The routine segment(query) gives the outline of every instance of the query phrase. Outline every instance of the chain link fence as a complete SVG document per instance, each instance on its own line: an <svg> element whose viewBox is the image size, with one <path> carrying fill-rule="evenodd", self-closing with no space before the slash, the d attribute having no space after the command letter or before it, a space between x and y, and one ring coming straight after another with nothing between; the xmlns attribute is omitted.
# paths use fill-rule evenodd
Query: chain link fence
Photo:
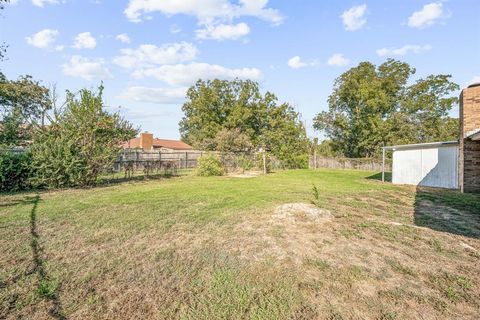
<svg viewBox="0 0 480 320"><path fill-rule="evenodd" d="M352 169L372 171L382 171L382 160L373 158L333 158L321 156L310 155L309 167L314 169L319 168L344 169ZM391 160L388 160L385 164L385 171L391 171Z"/></svg>
<svg viewBox="0 0 480 320"><path fill-rule="evenodd" d="M199 159L205 154L214 154L219 158L228 173L235 172L241 172L253 170L263 171L263 153L226 153L218 152L188 151L184 152L178 151L145 151L138 149L126 149L121 152L112 166L104 169L105 175L114 179L135 177L140 176L153 176L157 175L170 176L175 176L190 173L197 167ZM265 155L265 168L269 171L284 169L283 163L268 152Z"/></svg>

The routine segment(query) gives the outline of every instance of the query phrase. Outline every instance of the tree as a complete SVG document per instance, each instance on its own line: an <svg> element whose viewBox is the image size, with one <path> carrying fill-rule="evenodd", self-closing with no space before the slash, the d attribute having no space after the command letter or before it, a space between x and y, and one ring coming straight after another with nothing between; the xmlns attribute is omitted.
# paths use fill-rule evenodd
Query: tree
<svg viewBox="0 0 480 320"><path fill-rule="evenodd" d="M332 157L337 157L338 155L333 149L331 140L328 139L323 141L317 145L312 146L315 148L316 148L317 153L319 156Z"/></svg>
<svg viewBox="0 0 480 320"><path fill-rule="evenodd" d="M45 113L51 109L51 101L49 95L49 89L41 85L40 82L36 81L30 76L22 76L14 81L7 80L5 76L0 71L0 114L1 118L0 125L0 144L12 146L24 145L29 138L32 125L36 125Z"/></svg>
<svg viewBox="0 0 480 320"><path fill-rule="evenodd" d="M411 76L415 74L415 69L406 63L390 59L378 67L369 62L363 62L343 74L335 80L334 89L328 100L329 110L319 113L314 120L314 128L325 133L330 140L330 144L334 152L350 157L371 157L379 155L382 145L393 144L429 142L436 140L457 139L457 130L453 130L456 120L449 118L448 113L456 102L457 98L448 96L460 87L450 81L451 75L432 75L408 85Z"/></svg>
<svg viewBox="0 0 480 320"><path fill-rule="evenodd" d="M19 114L17 110L13 110L13 112L5 115L2 120L0 124L0 147L12 148L13 147L25 146L31 137L29 128L23 124L21 115Z"/></svg>
<svg viewBox="0 0 480 320"><path fill-rule="evenodd" d="M200 80L187 91L187 101L182 108L184 115L180 123L180 130L183 140L199 149L210 150L237 151L244 148L253 150L262 147L270 149L273 154L290 165L299 166L305 166L308 144L304 129L299 118L299 114L287 103L279 104L275 94L268 92L261 94L257 83L249 80L237 80L230 81L218 80L206 81Z"/></svg>
<svg viewBox="0 0 480 320"><path fill-rule="evenodd" d="M31 147L34 168L36 166L37 184L50 187L86 186L95 184L100 173L111 166L117 157L121 143L132 138L137 134L138 130L134 129L130 123L122 118L117 113L111 114L104 110L102 96L104 86L100 86L97 93L84 89L79 92L78 97L67 91L66 105L64 109L55 111L55 117L50 125L40 129L34 137L34 141Z"/></svg>
<svg viewBox="0 0 480 320"><path fill-rule="evenodd" d="M238 129L228 129L224 128L218 132L214 140L215 146L215 150L223 152L249 152L253 150L253 145L249 137Z"/></svg>

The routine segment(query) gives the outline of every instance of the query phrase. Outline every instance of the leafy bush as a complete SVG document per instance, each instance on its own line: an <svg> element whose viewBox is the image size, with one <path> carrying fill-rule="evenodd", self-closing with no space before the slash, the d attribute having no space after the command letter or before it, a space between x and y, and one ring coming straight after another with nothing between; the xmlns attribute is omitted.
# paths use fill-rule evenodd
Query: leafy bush
<svg viewBox="0 0 480 320"><path fill-rule="evenodd" d="M308 162L309 158L308 154L294 154L285 157L282 159L282 163L285 168L292 169L304 169L308 168Z"/></svg>
<svg viewBox="0 0 480 320"><path fill-rule="evenodd" d="M244 171L248 171L252 169L254 164L253 163L251 156L245 155L243 154L239 156L238 161L239 165L242 169Z"/></svg>
<svg viewBox="0 0 480 320"><path fill-rule="evenodd" d="M29 152L19 153L8 152L0 154L0 191L17 191L31 188L30 179L33 173L33 167L31 164L31 155Z"/></svg>
<svg viewBox="0 0 480 320"><path fill-rule="evenodd" d="M204 155L198 159L198 163L196 173L199 176L220 176L224 174L225 170L219 158L216 156L212 154L206 154L208 155Z"/></svg>
<svg viewBox="0 0 480 320"><path fill-rule="evenodd" d="M32 179L35 185L50 188L58 188L84 185L88 176L88 168L86 160L81 154L78 145L68 137L59 133L59 129L55 127L51 127L38 133L31 148L33 165L37 168L35 175Z"/></svg>
<svg viewBox="0 0 480 320"><path fill-rule="evenodd" d="M137 132L130 123L115 113L111 114L105 111L102 98L103 87L96 93L85 89L80 91L79 95L75 96L71 93L67 93L67 99L65 109L57 110L50 126L44 128L35 134L32 149L33 163L36 168L35 182L39 185L50 188L94 185L102 171L113 164L119 152L121 143L133 137Z"/></svg>

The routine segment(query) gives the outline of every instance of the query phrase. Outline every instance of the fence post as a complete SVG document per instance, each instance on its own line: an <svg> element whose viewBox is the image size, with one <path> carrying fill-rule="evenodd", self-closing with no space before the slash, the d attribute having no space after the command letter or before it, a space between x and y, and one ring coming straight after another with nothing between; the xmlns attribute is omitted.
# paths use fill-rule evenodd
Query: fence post
<svg viewBox="0 0 480 320"><path fill-rule="evenodd" d="M263 158L263 173L266 174L267 174L266 161L266 151L264 150L262 154Z"/></svg>
<svg viewBox="0 0 480 320"><path fill-rule="evenodd" d="M385 147L383 147L382 150L382 182L385 182Z"/></svg>
<svg viewBox="0 0 480 320"><path fill-rule="evenodd" d="M138 170L139 154L137 149L135 149L135 160L136 158L135 163L135 168L136 172Z"/></svg>
<svg viewBox="0 0 480 320"><path fill-rule="evenodd" d="M185 160L185 169L188 169L188 152L185 152L185 157L186 155Z"/></svg>

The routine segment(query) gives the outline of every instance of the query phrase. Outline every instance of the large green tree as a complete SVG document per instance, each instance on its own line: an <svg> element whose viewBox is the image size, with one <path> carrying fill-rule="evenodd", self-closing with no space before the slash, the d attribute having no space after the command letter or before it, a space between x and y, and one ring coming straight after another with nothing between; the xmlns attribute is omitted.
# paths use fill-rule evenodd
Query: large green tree
<svg viewBox="0 0 480 320"><path fill-rule="evenodd" d="M52 106L48 88L44 87L40 82L36 81L30 76L22 76L15 80L8 80L0 71L0 145L9 147L23 145L30 139L32 126L43 124L44 118L48 111Z"/></svg>
<svg viewBox="0 0 480 320"><path fill-rule="evenodd" d="M458 138L458 120L448 117L448 113L457 102L457 98L450 95L460 87L456 84L450 81L451 75L430 75L411 84L411 78L415 73L415 69L406 63L390 59L378 67L369 62L362 62L356 67L350 69L335 80L333 91L328 100L329 110L318 114L314 120L314 128L325 133L327 137L331 140L330 144L334 152L350 157L372 157L380 154L382 145L430 142L440 140L454 140Z"/></svg>
<svg viewBox="0 0 480 320"><path fill-rule="evenodd" d="M186 103L182 107L184 116L180 123L180 130L183 140L197 148L207 150L225 150L230 144L235 152L241 149L256 149L263 147L270 149L273 154L290 166L305 166L308 144L304 128L297 113L292 106L286 103L279 103L275 95L271 92L261 93L257 83L249 80L235 80L231 81L217 80L206 81L200 80L188 90Z"/></svg>

